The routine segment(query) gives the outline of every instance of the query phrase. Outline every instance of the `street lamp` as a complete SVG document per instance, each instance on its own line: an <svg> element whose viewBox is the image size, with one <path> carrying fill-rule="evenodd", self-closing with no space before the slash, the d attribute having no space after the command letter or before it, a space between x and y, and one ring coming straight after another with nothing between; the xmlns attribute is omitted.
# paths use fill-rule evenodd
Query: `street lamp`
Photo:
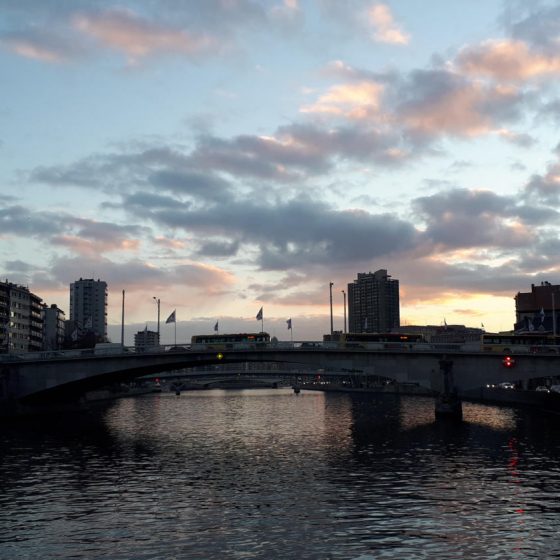
<svg viewBox="0 0 560 560"><path fill-rule="evenodd" d="M341 290L344 300L344 331L345 335L347 331L346 309L346 292L343 290Z"/></svg>
<svg viewBox="0 0 560 560"><path fill-rule="evenodd" d="M334 284L333 282L330 282L329 286L330 296L330 326L331 342L332 340L334 331L333 326L333 307L332 292L332 288Z"/></svg>
<svg viewBox="0 0 560 560"><path fill-rule="evenodd" d="M157 304L157 309L158 313L157 314L157 327L158 343L159 346L160 342L160 299L153 296L153 298Z"/></svg>

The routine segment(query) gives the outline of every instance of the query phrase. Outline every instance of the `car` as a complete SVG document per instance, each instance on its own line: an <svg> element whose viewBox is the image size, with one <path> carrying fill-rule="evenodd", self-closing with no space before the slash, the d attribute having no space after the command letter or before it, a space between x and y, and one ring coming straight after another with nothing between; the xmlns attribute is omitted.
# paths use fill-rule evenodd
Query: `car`
<svg viewBox="0 0 560 560"><path fill-rule="evenodd" d="M537 386L535 390L535 391L540 392L550 392L550 390L545 386Z"/></svg>
<svg viewBox="0 0 560 560"><path fill-rule="evenodd" d="M515 389L515 385L513 383L509 382L501 382L503 383L499 383L498 387L500 388L507 389Z"/></svg>

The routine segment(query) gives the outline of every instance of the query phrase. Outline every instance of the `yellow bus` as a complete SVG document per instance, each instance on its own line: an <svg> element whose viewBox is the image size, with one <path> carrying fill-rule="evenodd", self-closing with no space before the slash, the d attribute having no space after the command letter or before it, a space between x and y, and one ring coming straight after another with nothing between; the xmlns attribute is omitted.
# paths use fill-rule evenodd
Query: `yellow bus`
<svg viewBox="0 0 560 560"><path fill-rule="evenodd" d="M270 341L270 335L264 331L259 333L245 333L223 334L193 335L191 339L191 350L228 350L261 347L266 346Z"/></svg>
<svg viewBox="0 0 560 560"><path fill-rule="evenodd" d="M498 352L506 354L517 353L558 353L560 346L560 336L555 337L549 333L528 333L518 334L486 333L482 335L482 351L487 352Z"/></svg>

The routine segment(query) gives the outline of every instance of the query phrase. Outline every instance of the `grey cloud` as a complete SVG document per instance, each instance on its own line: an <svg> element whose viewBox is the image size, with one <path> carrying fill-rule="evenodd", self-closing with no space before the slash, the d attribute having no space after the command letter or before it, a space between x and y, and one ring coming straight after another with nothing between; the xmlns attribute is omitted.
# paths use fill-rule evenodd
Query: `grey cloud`
<svg viewBox="0 0 560 560"><path fill-rule="evenodd" d="M206 241L201 243L196 253L201 256L212 257L228 257L236 255L239 251L240 245L239 241Z"/></svg>
<svg viewBox="0 0 560 560"><path fill-rule="evenodd" d="M226 173L237 179L265 180L280 184L295 184L313 176L324 175L340 161L355 160L386 165L400 164L413 155L412 147L402 146L403 141L396 132L389 131L383 132L367 127L342 127L325 129L312 124L299 124L278 128L274 140L248 135L225 139L207 136L199 138L192 151L184 153L166 146L119 153L95 154L68 165L37 167L29 172L28 181L48 184L57 187L77 186L82 188L99 189L109 193L130 191L149 186L159 192L163 190L211 202L230 200L233 196L233 185L219 174ZM401 146L406 157L395 156L395 150L400 151Z"/></svg>
<svg viewBox="0 0 560 560"><path fill-rule="evenodd" d="M211 175L190 171L176 171L172 169L166 169L154 172L148 178L147 182L155 187L167 190L171 192L186 194L204 199L225 201L226 199L230 198L229 185L225 180Z"/></svg>
<svg viewBox="0 0 560 560"><path fill-rule="evenodd" d="M545 175L533 175L526 186L524 195L526 202L532 202L536 201L545 204L557 205L560 201L560 183L558 179L560 172L560 163L557 162L550 165Z"/></svg>
<svg viewBox="0 0 560 560"><path fill-rule="evenodd" d="M330 261L337 260L346 262L358 258L369 258L379 255L385 255L410 248L415 245L416 232L411 225L388 214L375 215L364 211L356 212L335 210L323 203L302 198L281 202L274 205L259 203L253 200L242 200L226 205L200 209L187 208L157 209L134 207L125 199L124 206L143 219L148 218L163 226L184 228L188 232L229 238L233 246L239 242L260 247L260 267L267 269L291 268L305 264L326 264Z"/></svg>
<svg viewBox="0 0 560 560"><path fill-rule="evenodd" d="M125 208L131 208L143 215L142 209L147 209L151 210L155 209L159 210L164 209L174 209L180 206L188 209L191 205L186 203L181 203L171 196L165 196L143 192L138 192L131 195L125 196ZM111 203L105 203L105 206L113 208L120 208L122 205L111 201Z"/></svg>
<svg viewBox="0 0 560 560"><path fill-rule="evenodd" d="M225 140L212 137L201 138L197 146L191 155L191 160L195 165L212 169L219 169L240 177L249 176L280 181L292 181L304 178L301 172L308 170L325 169L326 161L323 155L314 150L310 153L299 146L286 145L254 136L244 135L230 140Z"/></svg>
<svg viewBox="0 0 560 560"><path fill-rule="evenodd" d="M17 272L21 272L25 273L34 270L34 267L30 264L20 260L16 260L14 261L6 261L5 265L7 270Z"/></svg>
<svg viewBox="0 0 560 560"><path fill-rule="evenodd" d="M556 99L543 104L539 112L539 117L553 119L556 123L560 123L560 99Z"/></svg>
<svg viewBox="0 0 560 560"><path fill-rule="evenodd" d="M15 205L0 207L0 232L4 234L11 234L23 236L39 236L56 234L61 231L60 215L48 212L36 213L32 212L21 206Z"/></svg>
<svg viewBox="0 0 560 560"><path fill-rule="evenodd" d="M118 224L98 221L86 220L77 218L73 220L76 227L75 235L81 238L89 241L105 243L111 243L141 236L150 232L149 228L132 225L127 225L123 226Z"/></svg>
<svg viewBox="0 0 560 560"><path fill-rule="evenodd" d="M531 7L529 15L514 23L511 27L511 34L516 39L524 40L538 47L545 49L549 49L555 53L557 52L557 39L560 34L560 6L555 5L553 6Z"/></svg>
<svg viewBox="0 0 560 560"><path fill-rule="evenodd" d="M525 236L507 223L504 218L518 216L514 197L509 197L498 195L490 191L471 191L464 189L454 189L454 190L427 197L421 197L414 200L413 205L425 220L427 224L425 234L428 239L435 243L457 248L478 247L493 247L510 248L528 245L534 240Z"/></svg>

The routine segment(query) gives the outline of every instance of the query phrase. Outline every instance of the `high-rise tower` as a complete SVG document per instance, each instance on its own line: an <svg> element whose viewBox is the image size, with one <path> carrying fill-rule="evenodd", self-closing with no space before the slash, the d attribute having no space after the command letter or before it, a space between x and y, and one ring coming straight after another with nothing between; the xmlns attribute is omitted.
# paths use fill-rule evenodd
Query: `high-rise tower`
<svg viewBox="0 0 560 560"><path fill-rule="evenodd" d="M349 332L357 333L368 332L388 332L392 329L400 326L399 281L390 277L384 268L373 273L358 273L358 278L348 285Z"/></svg>
<svg viewBox="0 0 560 560"><path fill-rule="evenodd" d="M81 278L70 285L70 321L72 321L80 333L93 332L100 341L105 341L107 338L107 305L108 295L106 282L100 280L86 279Z"/></svg>

